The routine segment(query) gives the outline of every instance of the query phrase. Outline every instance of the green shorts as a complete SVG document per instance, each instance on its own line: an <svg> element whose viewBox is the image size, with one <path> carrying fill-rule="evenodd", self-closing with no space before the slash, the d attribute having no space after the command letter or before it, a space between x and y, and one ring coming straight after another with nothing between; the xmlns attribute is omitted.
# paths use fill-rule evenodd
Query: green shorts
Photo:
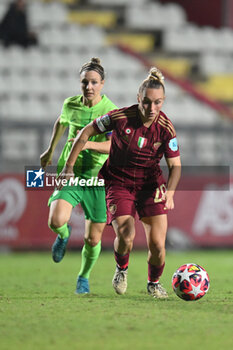
<svg viewBox="0 0 233 350"><path fill-rule="evenodd" d="M106 222L107 217L106 216L105 188L104 186L99 187L93 186L94 187L89 186L83 187L85 186L72 186L71 189L65 188L64 187L60 190L55 190L49 199L48 204L50 207L51 202L58 199L62 199L70 203L74 207L80 203L85 214L85 219L90 220L93 222L103 223Z"/></svg>

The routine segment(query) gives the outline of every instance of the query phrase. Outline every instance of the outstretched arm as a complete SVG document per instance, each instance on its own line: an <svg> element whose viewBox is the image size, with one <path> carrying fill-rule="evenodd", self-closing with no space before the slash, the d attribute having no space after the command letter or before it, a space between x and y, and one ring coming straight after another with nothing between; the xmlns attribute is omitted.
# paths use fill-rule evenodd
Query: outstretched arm
<svg viewBox="0 0 233 350"><path fill-rule="evenodd" d="M108 154L110 153L111 141L112 140L106 140L108 141L99 142L91 141L87 141L86 145L83 147L86 149L94 151L100 153L104 154Z"/></svg>
<svg viewBox="0 0 233 350"><path fill-rule="evenodd" d="M175 193L176 188L180 179L181 173L181 163L179 155L178 157L170 158L166 158L167 166L168 164L169 174L167 184L167 191L165 195L165 201L166 199L165 207L168 209L173 209L174 207L174 202L173 198Z"/></svg>
<svg viewBox="0 0 233 350"><path fill-rule="evenodd" d="M106 137L108 138L108 140L100 142L91 141L87 141L82 150L91 150L100 153L104 154L108 154L110 153L111 141L111 135ZM75 140L75 138L73 138L69 139L70 142L74 142ZM78 129L77 134L80 132Z"/></svg>
<svg viewBox="0 0 233 350"><path fill-rule="evenodd" d="M79 132L75 139L74 143L71 149L70 154L67 160L64 168L59 176L60 179L64 179L69 180L74 174L73 168L75 164L76 160L89 138L90 137L98 134L98 133L93 126L93 122L91 122Z"/></svg>

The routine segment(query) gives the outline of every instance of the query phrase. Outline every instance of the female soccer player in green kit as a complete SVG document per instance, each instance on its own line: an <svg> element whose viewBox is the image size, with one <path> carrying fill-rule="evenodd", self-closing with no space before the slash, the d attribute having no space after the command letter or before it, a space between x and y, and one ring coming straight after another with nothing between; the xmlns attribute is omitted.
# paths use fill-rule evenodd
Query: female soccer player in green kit
<svg viewBox="0 0 233 350"><path fill-rule="evenodd" d="M78 294L89 293L89 275L101 251L101 237L106 221L106 215L105 192L104 187L84 186L77 185L67 189L55 190L49 200L50 209L48 222L50 228L57 236L52 248L52 257L55 262L60 262L64 256L70 235L70 228L68 224L71 214L73 208L80 203L85 213L85 243L82 250L82 259L81 268L78 275L76 291ZM80 76L82 95L67 98L64 102L61 114L55 122L52 135L48 149L40 156L41 164L43 168L51 164L54 151L58 143L66 128L69 127L69 131L68 138L60 157L58 161L58 175L64 166L72 148L72 144L69 140L76 137L78 131L99 116L103 115L113 109L117 108L105 95L101 95L101 91L104 85L105 72L98 58L92 58L90 62L84 64L80 70ZM75 165L75 176L86 180L97 177L98 173L108 156L110 145L110 139L111 133L106 133L92 137L81 153Z"/></svg>

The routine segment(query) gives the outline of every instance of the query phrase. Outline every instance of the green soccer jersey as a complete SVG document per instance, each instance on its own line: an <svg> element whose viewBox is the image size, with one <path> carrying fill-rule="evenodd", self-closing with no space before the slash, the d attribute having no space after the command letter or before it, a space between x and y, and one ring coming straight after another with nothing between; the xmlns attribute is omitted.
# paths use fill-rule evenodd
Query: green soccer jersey
<svg viewBox="0 0 233 350"><path fill-rule="evenodd" d="M96 118L103 115L112 110L117 108L104 94L100 102L92 107L85 106L82 102L82 95L78 95L76 96L67 98L64 102L62 111L60 117L60 123L66 126L69 126L69 131L68 138L58 161L58 173L62 170L70 153L72 146L72 142L67 142L71 138L75 138L77 134L77 130L80 130ZM89 150L84 150L79 155L75 164L74 172L76 176L86 179L93 177L96 177L101 167L108 157L108 154L103 154ZM107 140L107 133L103 133L92 137L88 140L98 142L102 142Z"/></svg>

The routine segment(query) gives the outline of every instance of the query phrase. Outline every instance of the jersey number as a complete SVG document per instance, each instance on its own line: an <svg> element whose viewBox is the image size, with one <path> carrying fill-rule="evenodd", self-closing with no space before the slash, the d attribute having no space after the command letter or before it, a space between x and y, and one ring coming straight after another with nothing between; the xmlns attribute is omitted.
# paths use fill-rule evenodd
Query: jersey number
<svg viewBox="0 0 233 350"><path fill-rule="evenodd" d="M166 192L166 188L165 184L162 184L160 187L156 188L154 202L157 203L161 202L165 199L163 199L163 194L164 196Z"/></svg>

